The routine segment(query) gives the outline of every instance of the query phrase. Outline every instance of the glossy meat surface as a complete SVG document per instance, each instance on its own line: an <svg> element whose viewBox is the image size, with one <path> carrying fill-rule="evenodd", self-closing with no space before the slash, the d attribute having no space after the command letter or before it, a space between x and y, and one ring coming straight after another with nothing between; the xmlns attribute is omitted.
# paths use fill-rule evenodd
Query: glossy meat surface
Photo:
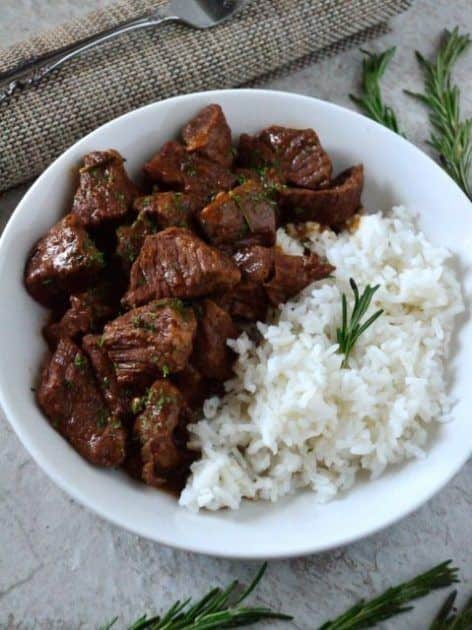
<svg viewBox="0 0 472 630"><path fill-rule="evenodd" d="M127 307L135 307L151 300L169 297L186 298L194 298L229 289L239 282L240 273L234 262L215 248L208 245L189 230L178 228L169 228L159 233L147 237L139 255L131 270L129 289L122 300Z"/></svg>
<svg viewBox="0 0 472 630"><path fill-rule="evenodd" d="M138 198L135 202L134 206L137 211L152 220L160 230L170 227L183 227L188 228L192 227L194 214L204 206L204 201L200 196L178 192L157 192L149 196Z"/></svg>
<svg viewBox="0 0 472 630"><path fill-rule="evenodd" d="M272 304L276 306L294 296L315 280L319 280L328 276L334 271L334 267L327 263L322 262L316 254L311 254L304 256L296 256L288 255L276 250L274 260L274 274L270 281L264 285L267 295Z"/></svg>
<svg viewBox="0 0 472 630"><path fill-rule="evenodd" d="M78 346L68 339L62 339L55 352L43 371L37 394L38 403L54 428L66 438L78 453L92 464L109 467L120 465L125 457L125 448L126 436L120 420L109 409L103 397L88 360Z"/></svg>
<svg viewBox="0 0 472 630"><path fill-rule="evenodd" d="M197 324L192 309L186 307L178 300L155 300L141 307L133 309L112 321L105 326L102 337L103 346L113 364L119 386L136 385L145 386L162 375L167 375L184 369L192 351Z"/></svg>
<svg viewBox="0 0 472 630"><path fill-rule="evenodd" d="M141 477L147 485L158 487L164 485L169 478L176 474L186 463L185 451L182 450L182 445L176 442L176 430L180 424L185 424L184 400L178 389L167 380L157 380L149 389L145 398L144 409L136 419L133 432L134 438L140 448L141 472Z"/></svg>
<svg viewBox="0 0 472 630"><path fill-rule="evenodd" d="M114 366L108 354L105 349L100 335L87 335L83 338L82 347L90 362L103 396L113 414L118 418L123 419L129 411L130 405L129 396L126 395L125 389L119 386Z"/></svg>
<svg viewBox="0 0 472 630"><path fill-rule="evenodd" d="M38 241L27 262L25 272L25 284L28 291L37 301L46 306L53 306L64 296L84 289L97 281L97 276L104 266L103 254L97 249L87 233L81 225L78 218L73 215L68 215L52 227L44 237Z"/></svg>
<svg viewBox="0 0 472 630"><path fill-rule="evenodd" d="M315 221L322 224L335 227L340 226L356 212L360 209L364 178L362 165L357 165L342 172L332 181L330 187L316 191L298 188L286 188L279 192L281 204L283 208L283 217L286 222Z"/></svg>
<svg viewBox="0 0 472 630"><path fill-rule="evenodd" d="M193 118L186 124L182 130L182 137L188 152L195 152L225 167L229 168L232 164L233 158L231 142L231 132L223 112L220 106L215 104L211 104L203 109Z"/></svg>
<svg viewBox="0 0 472 630"><path fill-rule="evenodd" d="M331 160L322 147L319 139L315 131L311 129L298 130L277 126L270 126L254 136L246 134L241 134L238 150L238 160L241 166L248 167L273 167L279 174L284 183L291 185L307 188L316 189L328 186L330 181L332 170Z"/></svg>
<svg viewBox="0 0 472 630"><path fill-rule="evenodd" d="M163 145L159 152L144 166L144 170L151 181L176 191L198 195L206 198L223 190L229 190L236 181L236 176L227 169L217 163L196 154L188 153L185 147L176 141L169 141Z"/></svg>
<svg viewBox="0 0 472 630"><path fill-rule="evenodd" d="M274 264L274 248L269 248L255 245L238 248L235 252L232 257L242 274L243 279L259 283L265 282L272 275Z"/></svg>
<svg viewBox="0 0 472 630"><path fill-rule="evenodd" d="M228 313L211 300L207 299L201 302L197 310L197 317L198 325L191 362L204 377L219 380L226 380L232 376L232 366L235 356L227 344L227 340L237 338L238 330Z"/></svg>
<svg viewBox="0 0 472 630"><path fill-rule="evenodd" d="M72 209L72 213L76 215L85 227L96 227L104 223L123 219L130 210L134 199L139 193L136 187L129 178L124 168L124 161L121 155L114 150L96 151L85 156L83 166L80 170L79 179L79 185L74 198Z"/></svg>
<svg viewBox="0 0 472 630"><path fill-rule="evenodd" d="M104 323L110 319L117 313L119 306L119 299L114 290L113 286L109 284L101 284L84 292L70 296L69 307L60 320L50 323L43 328L43 333L50 347L54 349L61 338L65 337L76 340L81 336L85 334L99 331Z"/></svg>
<svg viewBox="0 0 472 630"><path fill-rule="evenodd" d="M199 214L199 220L205 235L212 244L219 245L240 243L255 243L269 246L275 244L276 230L276 223L275 204L265 193L261 185L253 181L248 181L227 193L223 192L219 193L210 204L205 207Z"/></svg>

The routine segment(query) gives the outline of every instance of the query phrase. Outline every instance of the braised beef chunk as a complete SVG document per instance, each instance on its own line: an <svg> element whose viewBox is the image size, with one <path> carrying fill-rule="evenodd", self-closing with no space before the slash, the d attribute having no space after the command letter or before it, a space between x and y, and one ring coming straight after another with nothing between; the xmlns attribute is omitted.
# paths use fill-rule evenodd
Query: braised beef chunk
<svg viewBox="0 0 472 630"><path fill-rule="evenodd" d="M267 197L261 185L253 181L248 181L228 192L221 192L199 213L199 220L206 237L215 245L233 244L237 242L256 243L270 246L275 244L276 226L275 203Z"/></svg>
<svg viewBox="0 0 472 630"><path fill-rule="evenodd" d="M130 405L130 401L124 389L119 387L115 370L111 360L103 346L101 335L86 335L83 339L82 346L84 351L88 357L105 400L109 408L116 417L120 418L124 418L129 410Z"/></svg>
<svg viewBox="0 0 472 630"><path fill-rule="evenodd" d="M255 245L242 247L235 251L232 257L242 274L242 278L248 280L258 283L266 282L272 273L274 265L274 249Z"/></svg>
<svg viewBox="0 0 472 630"><path fill-rule="evenodd" d="M172 380L184 398L189 407L195 409L201 407L205 399L216 394L212 381L205 379L201 373L189 362L183 370L173 375Z"/></svg>
<svg viewBox="0 0 472 630"><path fill-rule="evenodd" d="M336 227L341 225L355 213L361 207L361 197L363 186L363 165L357 165L344 171L333 180L329 188L314 191L300 188L285 188L279 192L279 200L283 209L283 217L286 222L315 221L325 225Z"/></svg>
<svg viewBox="0 0 472 630"><path fill-rule="evenodd" d="M241 134L238 151L238 160L241 166L250 167L272 167L277 170L284 183L307 188L316 189L328 186L331 178L332 166L330 159L322 147L315 131L311 129L300 130L277 126L270 126L254 136L246 134Z"/></svg>
<svg viewBox="0 0 472 630"><path fill-rule="evenodd" d="M262 187L265 194L271 199L276 198L276 194L280 189L285 188L284 179L278 170L272 167L260 167L256 168L236 168L235 172L237 176L237 180L239 184L243 184L249 181L253 181L259 183Z"/></svg>
<svg viewBox="0 0 472 630"><path fill-rule="evenodd" d="M175 226L178 227L191 227L193 223L193 217L197 211L201 209L205 205L203 199L197 195L187 194L179 192L158 192L148 196L139 198L135 202L134 206L137 211L154 220L157 226L161 229Z"/></svg>
<svg viewBox="0 0 472 630"><path fill-rule="evenodd" d="M193 311L182 304L179 299L153 301L142 307L134 309L112 321L105 326L102 338L103 346L113 363L119 386L136 385L146 386L162 375L166 376L184 368L192 351L194 338L197 325Z"/></svg>
<svg viewBox="0 0 472 630"><path fill-rule="evenodd" d="M170 297L185 298L194 298L215 292L228 290L240 281L240 273L234 262L215 248L208 245L188 230L180 228L169 228L159 233L146 237L143 247L131 270L130 279L130 286L122 301L125 306L134 307L155 299Z"/></svg>
<svg viewBox="0 0 472 630"><path fill-rule="evenodd" d="M140 252L146 236L157 232L168 227L176 226L189 228L194 225L194 216L197 210L201 209L204 203L199 196L176 192L158 192L148 196L137 198L134 203L134 209L139 213L136 219L131 225L121 226L116 230L117 240L116 253L120 259L122 267L127 273L130 269L132 264Z"/></svg>
<svg viewBox="0 0 472 630"><path fill-rule="evenodd" d="M231 166L233 159L231 143L231 132L223 112L219 105L213 104L203 109L185 125L182 131L182 137L188 151L197 153L227 168Z"/></svg>
<svg viewBox="0 0 472 630"><path fill-rule="evenodd" d="M154 219L145 213L140 213L134 222L130 225L124 225L119 227L116 231L117 242L116 253L120 261L122 269L128 273L133 263L139 254L146 236L154 233L158 231L157 225Z"/></svg>
<svg viewBox="0 0 472 630"><path fill-rule="evenodd" d="M110 467L120 465L125 455L125 432L119 419L110 412L102 396L101 390L95 379L88 360L78 346L68 339L61 339L56 350L43 372L37 395L38 403L52 424L71 444L79 454L93 464Z"/></svg>
<svg viewBox="0 0 472 630"><path fill-rule="evenodd" d="M123 219L129 212L134 199L140 193L128 177L123 165L124 161L121 155L113 149L106 151L96 151L85 156L83 166L80 170L79 186L74 197L72 212L78 216L85 227L96 227L104 223Z"/></svg>
<svg viewBox="0 0 472 630"><path fill-rule="evenodd" d="M243 279L235 288L228 292L214 297L215 302L222 308L228 312L233 318L251 322L262 321L266 318L269 303L267 295L262 285L258 282Z"/></svg>
<svg viewBox="0 0 472 630"><path fill-rule="evenodd" d="M274 275L271 280L264 285L268 297L273 305L277 305L285 301L294 296L311 283L326 277L330 275L334 269L330 264L322 262L316 254L311 254L304 256L295 256L285 254L279 251L275 251L274 260Z"/></svg>
<svg viewBox="0 0 472 630"><path fill-rule="evenodd" d="M67 215L62 220L55 224L43 238L36 245L27 262L25 272L25 284L28 291L37 301L46 306L53 306L66 295L82 290L97 281L97 276L104 266L103 254L99 252L75 215Z"/></svg>
<svg viewBox="0 0 472 630"><path fill-rule="evenodd" d="M70 305L68 309L59 321L50 323L43 329L44 336L51 348L55 348L60 338L65 337L76 339L85 334L99 331L105 322L116 315L119 307L119 296L112 285L103 283L84 292L70 296Z"/></svg>
<svg viewBox="0 0 472 630"><path fill-rule="evenodd" d="M182 396L177 388L169 382L164 380L157 380L149 389L146 397L144 409L136 419L133 432L135 440L140 448L140 457L142 465L141 476L147 485L158 487L162 486L169 478L176 474L188 463L189 459L176 434L180 424L185 426L185 404Z"/></svg>
<svg viewBox="0 0 472 630"><path fill-rule="evenodd" d="M217 163L196 154L188 153L185 147L176 141L170 141L165 143L159 152L144 166L144 170L151 181L164 186L170 189L197 195L206 198L223 190L229 190L236 181L236 176L227 169Z"/></svg>
<svg viewBox="0 0 472 630"><path fill-rule="evenodd" d="M235 355L227 345L227 340L238 337L238 331L232 320L230 315L211 300L205 299L197 306L197 318L198 324L193 353L191 359L192 363L203 376L210 379L227 380L232 374L232 365L234 361Z"/></svg>

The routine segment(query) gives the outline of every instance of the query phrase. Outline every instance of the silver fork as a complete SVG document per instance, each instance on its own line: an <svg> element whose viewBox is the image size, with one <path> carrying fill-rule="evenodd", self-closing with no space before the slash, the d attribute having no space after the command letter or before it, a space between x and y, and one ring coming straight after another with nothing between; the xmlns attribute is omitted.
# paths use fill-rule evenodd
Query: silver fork
<svg viewBox="0 0 472 630"><path fill-rule="evenodd" d="M178 22L197 29L204 29L211 28L227 20L243 7L247 0L170 0L167 6L123 23L56 51L33 59L10 70L0 74L0 103L10 98L17 90L36 85L45 77L68 61L77 57L83 53L104 43L124 33L144 28L156 27L169 22Z"/></svg>

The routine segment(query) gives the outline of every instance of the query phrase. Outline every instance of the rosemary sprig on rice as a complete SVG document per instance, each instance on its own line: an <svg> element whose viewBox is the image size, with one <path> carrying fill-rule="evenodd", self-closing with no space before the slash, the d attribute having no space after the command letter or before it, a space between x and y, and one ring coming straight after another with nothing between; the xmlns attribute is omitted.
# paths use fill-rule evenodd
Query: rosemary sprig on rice
<svg viewBox="0 0 472 630"><path fill-rule="evenodd" d="M355 344L361 335L368 327L374 323L383 312L383 308L377 311L362 324L361 319L367 311L371 303L373 297L380 285L370 286L368 284L360 296L357 285L354 279L350 278L349 282L355 297L353 309L350 318L348 316L347 299L345 294L342 295L342 326L336 330L337 341L339 345L339 352L345 354L341 366L343 368L347 367L348 358Z"/></svg>

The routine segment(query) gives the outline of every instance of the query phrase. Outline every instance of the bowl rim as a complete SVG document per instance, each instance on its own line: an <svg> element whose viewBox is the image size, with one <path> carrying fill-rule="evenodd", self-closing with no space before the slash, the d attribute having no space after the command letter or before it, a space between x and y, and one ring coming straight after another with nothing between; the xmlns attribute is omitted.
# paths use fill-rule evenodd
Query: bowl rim
<svg viewBox="0 0 472 630"><path fill-rule="evenodd" d="M85 491L70 483L60 474L60 470L51 459L42 455L41 450L29 433L17 419L14 411L11 407L3 384L0 380L0 404L6 418L22 444L36 463L48 476L53 482L82 506L90 510L102 518L125 530L152 541L174 548L215 557L244 560L280 559L303 556L342 547L386 529L415 511L449 483L464 465L472 454L472 443L468 452L458 459L453 467L437 484L421 494L416 500L376 526L368 525L352 534L341 536L329 543L316 544L316 541L293 546L292 550L280 552L260 552L256 549L240 549L234 546L231 551L216 550L209 544L184 543L163 535L154 536L137 522L132 524L122 519L107 508L90 501ZM355 119L361 120L364 125L371 126L394 138L402 146L408 145L422 160L428 160L436 170L438 177L461 194L464 200L469 201L466 195L459 187L432 158L408 140L376 122L353 110L328 101L305 95L279 90L245 88L241 89L205 90L163 99L132 110L113 119L99 126L75 142L55 159L37 178L23 196L10 217L0 239L0 260L3 255L5 244L15 233L17 220L42 183L42 179L61 161L76 149L76 145L88 139L96 133L125 119L132 119L143 111L150 110L163 103L189 101L197 97L208 97L216 100L223 95L236 95L240 98L246 95L277 96L299 102L314 103L319 107L340 111Z"/></svg>

